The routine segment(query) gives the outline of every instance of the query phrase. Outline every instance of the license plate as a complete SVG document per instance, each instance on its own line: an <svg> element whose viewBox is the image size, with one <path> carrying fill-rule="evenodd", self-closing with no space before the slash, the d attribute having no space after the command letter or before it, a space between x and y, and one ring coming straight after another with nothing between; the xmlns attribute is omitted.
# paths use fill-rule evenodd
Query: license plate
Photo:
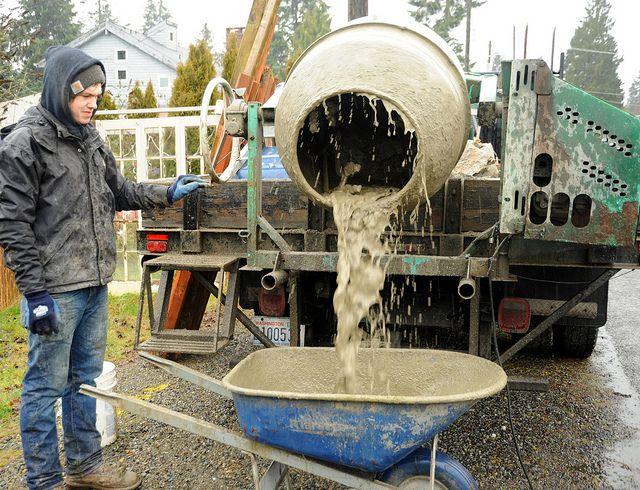
<svg viewBox="0 0 640 490"><path fill-rule="evenodd" d="M269 317L260 316L254 317L252 319L256 326L261 329L265 336L275 344L281 346L290 346L290 318L286 317ZM261 345L261 342L255 337L253 337L253 345Z"/></svg>

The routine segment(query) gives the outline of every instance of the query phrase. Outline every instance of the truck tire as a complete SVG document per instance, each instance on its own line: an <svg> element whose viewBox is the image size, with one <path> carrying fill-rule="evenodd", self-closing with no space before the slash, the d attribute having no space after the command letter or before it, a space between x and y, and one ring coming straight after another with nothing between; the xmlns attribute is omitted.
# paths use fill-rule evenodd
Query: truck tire
<svg viewBox="0 0 640 490"><path fill-rule="evenodd" d="M588 326L577 326L579 325L567 326L555 325L553 328L553 341L554 351L561 356L579 358L588 358L592 353L596 345L598 334L598 327Z"/></svg>

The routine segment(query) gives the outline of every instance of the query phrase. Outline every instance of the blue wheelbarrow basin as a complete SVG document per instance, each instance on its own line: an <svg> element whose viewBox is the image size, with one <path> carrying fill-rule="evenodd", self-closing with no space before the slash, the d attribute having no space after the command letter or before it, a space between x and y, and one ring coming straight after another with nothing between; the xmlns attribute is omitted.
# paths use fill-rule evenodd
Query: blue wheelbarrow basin
<svg viewBox="0 0 640 490"><path fill-rule="evenodd" d="M452 423L479 400L493 395L503 389L507 380L505 372L496 363L474 356L450 351L411 349L359 349L357 363L359 393L343 394L334 392L340 367L334 348L272 348L254 352L232 369L223 380L223 384L232 394L238 418L244 433L254 440L321 460L370 472L383 471L410 454Z"/></svg>

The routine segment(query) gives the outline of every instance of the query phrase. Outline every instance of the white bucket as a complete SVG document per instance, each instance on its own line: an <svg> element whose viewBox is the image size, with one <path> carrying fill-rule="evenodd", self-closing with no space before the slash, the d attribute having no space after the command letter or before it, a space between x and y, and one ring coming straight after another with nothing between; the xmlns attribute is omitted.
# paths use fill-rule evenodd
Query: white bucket
<svg viewBox="0 0 640 490"><path fill-rule="evenodd" d="M101 444L103 447L115 441L117 434L117 428L115 412L113 407L106 402L97 399L96 404L96 427L101 435ZM117 385L115 364L105 361L103 367L103 372L96 380L96 388L109 392Z"/></svg>
<svg viewBox="0 0 640 490"><path fill-rule="evenodd" d="M117 428L115 412L111 405L98 399L96 402L96 427L101 436L101 446L104 447L112 443L117 438ZM117 382L115 368L113 363L105 361L103 364L103 372L96 380L96 387L109 392L116 386ZM55 401L55 413L57 418L61 418L62 414L61 397Z"/></svg>

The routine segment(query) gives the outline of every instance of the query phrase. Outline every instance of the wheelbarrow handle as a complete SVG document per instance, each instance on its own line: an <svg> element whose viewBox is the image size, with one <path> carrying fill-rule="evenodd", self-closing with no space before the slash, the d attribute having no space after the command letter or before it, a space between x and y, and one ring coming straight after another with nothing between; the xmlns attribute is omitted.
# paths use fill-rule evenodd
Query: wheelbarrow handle
<svg viewBox="0 0 640 490"><path fill-rule="evenodd" d="M231 399L232 397L231 393L224 387L220 381L216 379L201 373L193 369L167 359L156 356L146 352L139 352L139 355L146 361L162 369L175 376L185 380L191 383L206 389L226 398Z"/></svg>

